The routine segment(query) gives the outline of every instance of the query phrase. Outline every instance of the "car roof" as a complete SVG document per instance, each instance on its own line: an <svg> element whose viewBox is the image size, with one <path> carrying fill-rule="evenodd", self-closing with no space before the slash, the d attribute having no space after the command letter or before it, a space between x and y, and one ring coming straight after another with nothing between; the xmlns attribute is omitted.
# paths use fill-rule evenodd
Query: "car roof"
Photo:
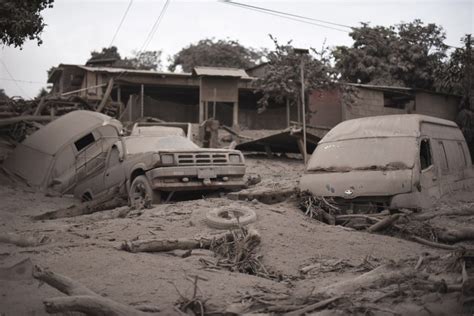
<svg viewBox="0 0 474 316"><path fill-rule="evenodd" d="M319 143L329 142L352 139L380 137L416 137L420 136L420 128L422 123L429 123L454 128L458 128L455 122L430 116L415 114L402 114L398 115L388 115L368 117L349 120L342 122L329 131Z"/></svg>
<svg viewBox="0 0 474 316"><path fill-rule="evenodd" d="M107 115L97 112L81 110L77 110L66 114L56 119L29 136L24 140L22 144L31 148L50 155L55 155L62 146L83 136L86 132L91 131L97 127L104 125L114 125L119 131L121 128L121 123Z"/></svg>

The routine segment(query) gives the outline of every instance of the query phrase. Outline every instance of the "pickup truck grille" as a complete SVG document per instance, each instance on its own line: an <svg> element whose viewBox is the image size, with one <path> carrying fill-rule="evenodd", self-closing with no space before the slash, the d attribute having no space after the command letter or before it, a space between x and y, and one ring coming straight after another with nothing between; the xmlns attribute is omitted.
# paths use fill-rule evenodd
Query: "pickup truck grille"
<svg viewBox="0 0 474 316"><path fill-rule="evenodd" d="M227 154L223 153L184 153L182 154L177 154L177 159L178 165L198 165L219 164L228 164L228 158Z"/></svg>

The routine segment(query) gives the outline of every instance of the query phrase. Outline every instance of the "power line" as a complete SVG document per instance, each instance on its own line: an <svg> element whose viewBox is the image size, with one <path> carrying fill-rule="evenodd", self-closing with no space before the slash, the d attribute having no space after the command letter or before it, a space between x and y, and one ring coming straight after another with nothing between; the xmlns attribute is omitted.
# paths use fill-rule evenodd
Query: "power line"
<svg viewBox="0 0 474 316"><path fill-rule="evenodd" d="M44 82L34 81L20 80L16 79L4 78L0 78L0 80L5 81L10 81L26 83L35 84L40 84L44 85L45 84Z"/></svg>
<svg viewBox="0 0 474 316"><path fill-rule="evenodd" d="M133 0L130 0L130 1L123 16L119 24L111 41L109 45L109 47L111 47L113 43L116 38L117 34L118 34L125 19L133 2Z"/></svg>
<svg viewBox="0 0 474 316"><path fill-rule="evenodd" d="M257 9L253 8L253 6L249 7L240 5L240 4L235 3L225 1L227 2L222 2L226 4L232 5L250 10L266 14L283 18L290 20L296 21L298 22L312 25L329 29L335 30L346 33L349 33L349 31L329 26L300 19L290 16L287 15L283 13L275 13L271 11L273 10L268 10L263 8L261 9Z"/></svg>
<svg viewBox="0 0 474 316"><path fill-rule="evenodd" d="M153 37L166 11L169 4L170 0L166 0L166 1L154 23L147 36L140 49L137 53L137 56L140 56L145 49L147 48ZM121 78L124 74L126 74L127 70L121 71L115 80L117 80Z"/></svg>
<svg viewBox="0 0 474 316"><path fill-rule="evenodd" d="M222 3L237 5L242 7L256 9L283 15L290 16L296 18L313 21L332 25L352 29L352 26L347 25L333 22L325 20L317 19L303 16L286 12L260 7L242 3L237 2L230 0L221 0ZM315 25L321 26L323 26L319 24Z"/></svg>
<svg viewBox="0 0 474 316"><path fill-rule="evenodd" d="M343 32L350 33L350 31L332 27L324 25L317 23L312 23L308 21L315 21L343 27L353 30L358 28L347 25L328 21L307 17L286 12L260 7L232 1L233 0L217 0L220 2L231 5L255 11L295 21L316 26L335 30ZM450 48L461 48L456 46L446 44L444 45ZM364 35L365 37L374 39L378 41L378 38L371 36Z"/></svg>
<svg viewBox="0 0 474 316"><path fill-rule="evenodd" d="M21 93L22 93L29 98L30 98L29 96L18 83L18 82L12 75L8 69L8 68L4 62L4 61L0 59L0 61L5 69L7 73L11 79L11 80L15 82L15 84Z"/></svg>
<svg viewBox="0 0 474 316"><path fill-rule="evenodd" d="M151 29L141 47L139 51L139 53L143 52L147 48L156 32L161 22L170 2L170 0L166 0L166 1L160 13L156 19Z"/></svg>

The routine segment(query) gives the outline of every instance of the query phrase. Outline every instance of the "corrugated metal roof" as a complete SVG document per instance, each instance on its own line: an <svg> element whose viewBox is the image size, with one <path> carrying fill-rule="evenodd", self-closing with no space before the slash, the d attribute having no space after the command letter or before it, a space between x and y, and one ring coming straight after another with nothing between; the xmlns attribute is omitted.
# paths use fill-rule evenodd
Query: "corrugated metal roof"
<svg viewBox="0 0 474 316"><path fill-rule="evenodd" d="M422 122L427 122L457 128L457 125L451 121L424 115L412 114L402 114L398 115L388 115L368 117L348 120L340 123L327 133L320 142L321 143L352 139L379 137L418 137L420 134L420 126Z"/></svg>
<svg viewBox="0 0 474 316"><path fill-rule="evenodd" d="M228 77L232 77L246 79L251 79L245 71L246 70L235 68L213 67L195 67L193 70L193 75L202 76L213 76Z"/></svg>
<svg viewBox="0 0 474 316"><path fill-rule="evenodd" d="M426 92L424 93L443 95L456 97L460 97L462 96L454 94L436 91L426 90L428 89L415 88L396 86L377 85L365 84L347 83L343 83L343 85L352 86L367 89L379 91L394 92L407 93Z"/></svg>

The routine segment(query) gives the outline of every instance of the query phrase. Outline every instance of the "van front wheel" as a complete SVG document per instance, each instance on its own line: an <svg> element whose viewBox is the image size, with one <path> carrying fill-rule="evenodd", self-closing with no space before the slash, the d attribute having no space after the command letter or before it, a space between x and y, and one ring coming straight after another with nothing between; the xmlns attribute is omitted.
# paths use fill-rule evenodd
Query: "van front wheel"
<svg viewBox="0 0 474 316"><path fill-rule="evenodd" d="M130 200L131 206L138 209L148 207L153 204L160 204L161 200L161 196L160 192L153 190L148 180L145 175L140 175L135 178L131 184L129 196Z"/></svg>

